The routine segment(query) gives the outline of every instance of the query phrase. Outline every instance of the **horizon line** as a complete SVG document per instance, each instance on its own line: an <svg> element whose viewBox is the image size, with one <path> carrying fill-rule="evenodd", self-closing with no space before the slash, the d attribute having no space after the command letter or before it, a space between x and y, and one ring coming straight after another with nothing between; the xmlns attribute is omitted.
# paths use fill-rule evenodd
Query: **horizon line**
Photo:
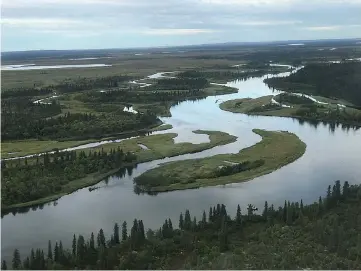
<svg viewBox="0 0 361 271"><path fill-rule="evenodd" d="M354 40L361 40L361 36L360 38L336 38L314 39L302 39L280 40L258 41L230 41L226 42L206 43L195 44L181 45L167 45L155 46L133 47L127 47L123 48L119 47L107 48L89 48L67 49L32 49L28 50L6 51L1 50L1 54L4 53L30 52L39 51L80 51L103 50L132 50L143 49L141 50L149 49L172 48L182 47L203 46L209 45L244 44L270 44L274 43L295 42L297 41L300 42L327 41L331 41Z"/></svg>

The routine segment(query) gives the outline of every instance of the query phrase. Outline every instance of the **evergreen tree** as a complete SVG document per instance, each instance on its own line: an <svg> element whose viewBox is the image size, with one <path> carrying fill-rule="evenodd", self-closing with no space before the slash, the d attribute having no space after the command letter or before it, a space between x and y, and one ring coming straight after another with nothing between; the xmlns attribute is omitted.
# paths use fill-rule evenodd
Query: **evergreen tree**
<svg viewBox="0 0 361 271"><path fill-rule="evenodd" d="M291 207L291 205L289 201L288 200L287 211L287 216L286 221L288 225L291 225L293 221L292 222L293 211Z"/></svg>
<svg viewBox="0 0 361 271"><path fill-rule="evenodd" d="M169 217L168 221L168 225L171 232L172 231L173 233L173 227L171 219Z"/></svg>
<svg viewBox="0 0 361 271"><path fill-rule="evenodd" d="M181 212L179 220L179 228L182 229L184 228L184 224L183 215Z"/></svg>
<svg viewBox="0 0 361 271"><path fill-rule="evenodd" d="M206 213L207 212L203 211L202 220L202 228L204 228L205 227L207 223L207 218Z"/></svg>
<svg viewBox="0 0 361 271"><path fill-rule="evenodd" d="M196 231L197 229L197 221L195 216L194 216L191 228L193 230L191 231Z"/></svg>
<svg viewBox="0 0 361 271"><path fill-rule="evenodd" d="M138 225L139 223L138 227L139 233L139 240L142 242L144 242L145 238L145 232L144 225L142 220L139 220Z"/></svg>
<svg viewBox="0 0 361 271"><path fill-rule="evenodd" d="M115 223L114 228L114 234L113 232L114 240L115 244L119 244L120 242L119 231L119 227L117 223Z"/></svg>
<svg viewBox="0 0 361 271"><path fill-rule="evenodd" d="M300 207L300 211L303 212L303 208L304 208L303 204L303 200L301 198Z"/></svg>
<svg viewBox="0 0 361 271"><path fill-rule="evenodd" d="M75 258L76 254L76 246L77 240L75 234L73 235L72 248L72 254Z"/></svg>
<svg viewBox="0 0 361 271"><path fill-rule="evenodd" d="M242 225L242 217L240 205L238 204L237 208L236 217L236 224L239 229Z"/></svg>
<svg viewBox="0 0 361 271"><path fill-rule="evenodd" d="M264 209L262 215L265 220L267 220L268 216L268 204L266 200L265 202Z"/></svg>
<svg viewBox="0 0 361 271"><path fill-rule="evenodd" d="M89 247L92 249L95 249L95 243L94 234L92 231L89 243Z"/></svg>
<svg viewBox="0 0 361 271"><path fill-rule="evenodd" d="M77 256L78 262L82 265L84 263L85 257L85 251L86 249L85 244L85 240L83 236L81 235L79 235L77 242Z"/></svg>
<svg viewBox="0 0 361 271"><path fill-rule="evenodd" d="M52 249L51 242L49 239L48 244L48 251L47 258L52 260L53 258L53 254Z"/></svg>
<svg viewBox="0 0 361 271"><path fill-rule="evenodd" d="M21 263L20 254L18 249L15 249L13 254L12 267L15 271L16 270L21 268Z"/></svg>
<svg viewBox="0 0 361 271"><path fill-rule="evenodd" d="M7 264L5 260L2 261L1 270L7 270Z"/></svg>
<svg viewBox="0 0 361 271"><path fill-rule="evenodd" d="M62 243L62 241L60 241L59 244L59 262L62 263L63 263L64 257L64 251Z"/></svg>
<svg viewBox="0 0 361 271"><path fill-rule="evenodd" d="M57 262L59 261L59 247L57 241L54 248L54 261Z"/></svg>
<svg viewBox="0 0 361 271"><path fill-rule="evenodd" d="M349 193L349 189L350 187L348 181L345 181L343 187L342 191L342 195L344 199L347 198L347 197Z"/></svg>
<svg viewBox="0 0 361 271"><path fill-rule="evenodd" d="M209 214L209 222L212 222L213 220L213 214L212 207L210 207Z"/></svg>
<svg viewBox="0 0 361 271"><path fill-rule="evenodd" d="M184 223L184 227L186 230L190 230L191 228L192 223L190 214L189 210L186 210L185 215Z"/></svg>
<svg viewBox="0 0 361 271"><path fill-rule="evenodd" d="M124 241L126 240L128 236L127 229L127 224L125 220L122 225L122 240Z"/></svg>
<svg viewBox="0 0 361 271"><path fill-rule="evenodd" d="M286 222L287 222L287 203L285 200L283 210L283 221Z"/></svg>
<svg viewBox="0 0 361 271"><path fill-rule="evenodd" d="M327 190L326 199L326 204L328 210L331 206L332 195L331 194L331 185L329 185Z"/></svg>
<svg viewBox="0 0 361 271"><path fill-rule="evenodd" d="M36 269L35 262L35 256L34 249L31 250L30 261L30 268L32 269Z"/></svg>
<svg viewBox="0 0 361 271"><path fill-rule="evenodd" d="M337 180L335 184L335 196L337 201L340 200L341 196L341 187L340 180Z"/></svg>
<svg viewBox="0 0 361 271"><path fill-rule="evenodd" d="M24 260L23 267L25 270L29 270L30 268L30 261L29 257L28 257Z"/></svg>
<svg viewBox="0 0 361 271"><path fill-rule="evenodd" d="M228 248L228 230L227 226L226 217L223 216L222 218L221 225L221 230L219 236L220 247L220 251L223 252L227 250Z"/></svg>
<svg viewBox="0 0 361 271"><path fill-rule="evenodd" d="M319 197L318 208L318 215L322 215L323 211L323 202L321 196Z"/></svg>
<svg viewBox="0 0 361 271"><path fill-rule="evenodd" d="M97 237L97 242L99 248L101 246L106 247L106 242L104 233L103 229L100 229L100 230Z"/></svg>

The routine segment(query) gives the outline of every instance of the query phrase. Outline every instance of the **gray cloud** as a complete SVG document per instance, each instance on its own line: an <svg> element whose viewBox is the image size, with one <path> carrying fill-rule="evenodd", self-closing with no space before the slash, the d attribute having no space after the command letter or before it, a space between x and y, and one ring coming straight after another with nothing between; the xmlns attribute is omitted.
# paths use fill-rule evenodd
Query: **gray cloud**
<svg viewBox="0 0 361 271"><path fill-rule="evenodd" d="M115 33L122 35L130 34L171 36L204 35L208 36L205 42L223 39L227 41L234 40L238 33L248 39L253 38L259 40L263 38L274 39L280 37L284 39L303 38L308 36L312 39L317 31L323 38L324 32L352 36L356 36L359 30L356 26L361 24L361 0L315 0L311 1L295 0L171 0L30 0L3 0L2 13L2 30L6 43L8 38L13 36L11 32L16 30L18 35L23 35L34 32L48 34L57 32L61 35L67 35L74 36L78 33L83 35L88 34L108 35ZM168 29L175 29L172 34Z"/></svg>

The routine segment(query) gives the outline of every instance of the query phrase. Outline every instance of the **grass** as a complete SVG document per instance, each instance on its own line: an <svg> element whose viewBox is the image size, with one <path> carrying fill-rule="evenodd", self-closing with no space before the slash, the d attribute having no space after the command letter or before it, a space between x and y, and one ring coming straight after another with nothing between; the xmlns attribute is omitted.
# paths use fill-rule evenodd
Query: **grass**
<svg viewBox="0 0 361 271"><path fill-rule="evenodd" d="M141 163L163 158L185 154L199 152L220 145L224 145L236 141L236 137L223 132L215 131L208 131L198 130L193 133L200 134L205 134L209 135L210 142L197 144L187 143L174 143L174 138L178 135L175 133L171 133L146 136L125 140L118 143L110 143L102 145L98 147L83 149L83 151L98 151L102 149L108 151L119 146L121 148L126 152L132 152L137 155L137 159L136 163ZM63 186L58 194L53 195L33 201L7 206L1 209L3 210L8 210L16 208L32 206L42 204L56 200L65 195L85 187L96 184L105 178L117 172L120 169L114 169L105 173L101 172L90 174L83 178L75 180ZM147 150L142 149L138 144L142 144L150 148ZM29 159L29 163L31 163L33 159Z"/></svg>
<svg viewBox="0 0 361 271"><path fill-rule="evenodd" d="M145 191L160 192L195 188L247 181L256 177L270 173L277 169L294 161L303 155L306 149L306 145L294 134L282 131L268 131L255 129L252 131L261 136L262 140L258 143L235 154L225 154L199 159L193 159L167 163L146 172L135 179L140 188ZM266 162L260 167L232 175L221 177L215 177L215 171L221 166L227 166L229 162L238 163L246 161L252 161L262 159Z"/></svg>
<svg viewBox="0 0 361 271"><path fill-rule="evenodd" d="M174 127L170 124L163 124L159 126L152 129L150 130L154 132L157 131L162 131L171 129Z"/></svg>
<svg viewBox="0 0 361 271"><path fill-rule="evenodd" d="M193 133L201 134L205 134L209 135L210 142L197 144L190 143L186 142L182 143L174 143L174 138L178 135L175 133L170 133L146 136L125 140L118 143L110 143L102 145L98 147L90 148L84 150L95 150L97 151L102 149L105 151L119 147L125 151L134 152L137 156L137 163L144 162L185 154L198 152L215 147L215 146L228 144L236 141L236 137L220 131L208 131L198 130ZM142 149L138 144L144 145L149 149L147 150Z"/></svg>
<svg viewBox="0 0 361 271"><path fill-rule="evenodd" d="M1 142L1 158L8 158L22 156L39 153L43 152L52 151L55 149L64 149L77 146L88 143L92 142L95 140L72 141L51 141L28 140L24 141Z"/></svg>

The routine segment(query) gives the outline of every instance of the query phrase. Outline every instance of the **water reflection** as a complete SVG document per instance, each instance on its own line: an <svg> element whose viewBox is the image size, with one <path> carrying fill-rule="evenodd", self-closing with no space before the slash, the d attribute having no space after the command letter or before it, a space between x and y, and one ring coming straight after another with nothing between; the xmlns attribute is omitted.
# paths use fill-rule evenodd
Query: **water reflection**
<svg viewBox="0 0 361 271"><path fill-rule="evenodd" d="M236 114L220 110L216 101L250 97L255 98L273 93L263 82L264 77L233 81L225 85L240 89L238 93L209 97L192 101L178 102L171 109L172 117L162 119L165 123L173 125L172 131L178 133L180 138L193 141L199 137L191 132L198 129L207 130L220 130L239 137L236 142L197 153L162 159L119 170L116 174L95 185L96 189L90 192L88 188L83 189L59 199L56 206L49 204L19 209L6 215L2 212L2 257L11 259L14 249L19 248L23 256L33 247L46 249L48 240L63 240L64 246L70 246L73 233L85 235L103 228L104 232L111 232L115 222L126 221L130 224L134 218L142 218L146 227L157 228L167 217L177 222L180 212L189 209L194 216L201 216L203 211L217 203L224 203L232 216L235 212L238 204L244 209L250 203L261 209L265 199L276 207L283 204L284 200L298 201L302 198L305 204L313 201L325 193L327 186L335 180L347 181L351 184L360 183L361 169L359 165L361 149L361 130L351 126L332 123L309 121L299 119L259 116L248 116L244 114ZM306 153L300 159L272 173L247 182L182 191L154 194L144 194L133 184L133 179L144 172L157 166L161 163L193 158L200 158L223 153L235 153L260 141L261 137L251 132L254 128L289 131L297 134L307 145Z"/></svg>

